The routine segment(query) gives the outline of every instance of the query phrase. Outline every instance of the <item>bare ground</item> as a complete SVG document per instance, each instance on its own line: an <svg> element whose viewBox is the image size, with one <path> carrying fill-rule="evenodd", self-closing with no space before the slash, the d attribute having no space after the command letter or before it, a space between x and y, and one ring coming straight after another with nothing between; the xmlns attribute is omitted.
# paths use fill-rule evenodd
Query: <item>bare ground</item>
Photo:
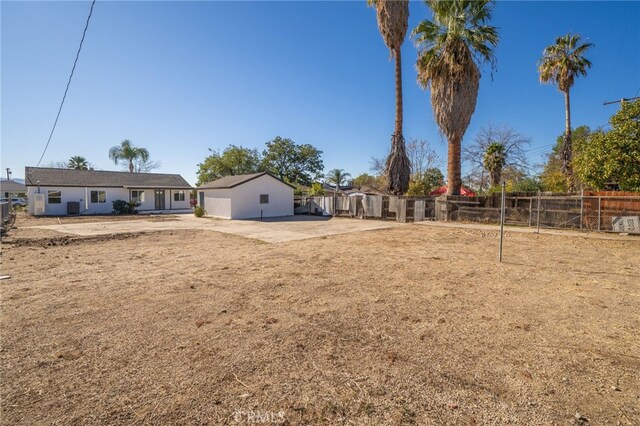
<svg viewBox="0 0 640 426"><path fill-rule="evenodd" d="M504 264L496 263L496 232L409 225L397 228L273 244L210 231L182 231L74 240L52 246L50 237L35 243L2 245L2 273L12 277L1 281L1 361L2 424L231 424L250 415L281 413L289 424L571 424L640 424L640 240L600 240L571 236L507 233Z"/></svg>

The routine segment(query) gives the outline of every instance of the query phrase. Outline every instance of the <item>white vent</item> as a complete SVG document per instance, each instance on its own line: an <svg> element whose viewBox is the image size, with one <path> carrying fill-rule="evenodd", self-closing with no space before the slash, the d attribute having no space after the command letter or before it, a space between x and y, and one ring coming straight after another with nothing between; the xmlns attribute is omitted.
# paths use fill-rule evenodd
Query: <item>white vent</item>
<svg viewBox="0 0 640 426"><path fill-rule="evenodd" d="M45 195L43 194L34 194L34 215L36 216L40 216L45 214Z"/></svg>

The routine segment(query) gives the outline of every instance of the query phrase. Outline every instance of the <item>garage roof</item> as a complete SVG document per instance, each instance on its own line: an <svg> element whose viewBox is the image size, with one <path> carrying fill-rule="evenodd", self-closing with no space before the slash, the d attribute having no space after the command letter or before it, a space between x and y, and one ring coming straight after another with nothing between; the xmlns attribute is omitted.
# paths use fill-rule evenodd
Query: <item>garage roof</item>
<svg viewBox="0 0 640 426"><path fill-rule="evenodd" d="M295 189L293 185L283 181L272 174L268 172L263 172L259 173L239 175L226 176L220 179L210 182L198 187L200 189L228 189L233 188L265 175L267 175L271 177L279 182L291 187Z"/></svg>

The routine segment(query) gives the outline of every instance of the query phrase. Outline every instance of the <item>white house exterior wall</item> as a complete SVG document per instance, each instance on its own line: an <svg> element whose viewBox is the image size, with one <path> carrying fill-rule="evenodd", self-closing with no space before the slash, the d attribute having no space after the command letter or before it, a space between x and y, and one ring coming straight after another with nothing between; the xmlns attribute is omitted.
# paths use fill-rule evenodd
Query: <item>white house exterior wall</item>
<svg viewBox="0 0 640 426"><path fill-rule="evenodd" d="M231 206L232 210L232 217L235 219L242 219L257 218L261 217L261 211L263 217L269 217L290 216L294 214L293 188L268 175L264 175L257 178L232 188L233 193ZM260 194L268 194L269 198L268 204L260 204Z"/></svg>
<svg viewBox="0 0 640 426"><path fill-rule="evenodd" d="M128 190L121 188L67 187L54 187L40 186L40 193L45 195L45 215L67 215L67 202L79 202L80 206L80 214L110 214L112 211L112 202L116 200L128 200ZM103 203L91 203L91 191L105 191L106 201ZM29 186L27 189L27 194L29 201L29 213L33 215L34 209L33 194L38 193L38 188ZM61 192L61 204L53 204L49 203L48 194L49 190Z"/></svg>
<svg viewBox="0 0 640 426"><path fill-rule="evenodd" d="M231 197L233 189L211 189L209 190L198 191L200 192L204 192L204 206L202 206L206 212L207 216L232 219L231 201Z"/></svg>
<svg viewBox="0 0 640 426"><path fill-rule="evenodd" d="M39 190L45 197L45 215L67 215L67 202L80 202L80 214L111 214L113 210L113 201L120 200L129 201L131 189L108 187L104 188L92 187L59 187L41 186ZM185 194L185 201L173 201L174 193L178 191L165 189L165 210L179 210L190 209L189 190L184 190ZM145 200L137 209L140 211L151 211L155 210L155 189L139 189L145 192ZM38 187L27 186L28 208L30 214L34 214L35 203L33 201L33 194L38 193ZM91 203L91 191L105 191L106 201L103 203ZM48 198L48 190L61 191L61 204L50 204Z"/></svg>

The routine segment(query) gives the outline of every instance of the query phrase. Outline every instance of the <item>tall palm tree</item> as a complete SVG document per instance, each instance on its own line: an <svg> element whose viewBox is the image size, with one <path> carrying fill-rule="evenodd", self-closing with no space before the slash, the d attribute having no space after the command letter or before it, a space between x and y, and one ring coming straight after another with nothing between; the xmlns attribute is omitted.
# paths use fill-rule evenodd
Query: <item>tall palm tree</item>
<svg viewBox="0 0 640 426"><path fill-rule="evenodd" d="M395 194L401 194L407 192L410 176L410 164L405 148L405 142L403 134L403 108L402 87L401 48L408 28L409 4L408 0L368 0L368 4L375 7L377 16L378 28L386 44L395 60L395 86L396 112L394 132L391 138L391 151L386 162L386 171L388 179L388 190Z"/></svg>
<svg viewBox="0 0 640 426"><path fill-rule="evenodd" d="M436 122L448 141L448 195L459 195L461 184L461 143L475 109L481 73L478 67L484 62L488 62L494 67L495 63L493 48L497 45L499 37L496 28L486 24L491 20L493 0L452 0L448 1L424 0L433 13L432 21L426 19L420 22L413 32L419 52L417 61L418 81L423 88L430 88L430 99Z"/></svg>
<svg viewBox="0 0 640 426"><path fill-rule="evenodd" d="M564 36L557 37L554 44L545 48L538 67L540 83L553 83L565 96L565 112L566 116L565 131L561 153L562 165L562 171L566 177L569 191L573 192L575 188L575 182L573 174L572 159L571 119L570 114L570 90L574 83L575 78L581 75L586 77L587 71L591 66L591 62L583 56L587 50L594 46L592 43L581 43L579 34L568 34Z"/></svg>
<svg viewBox="0 0 640 426"><path fill-rule="evenodd" d="M119 146L112 147L109 151L109 158L113 160L116 165L123 161L129 162L128 163L129 172L134 173L134 161L138 159L146 162L149 158L149 152L145 148L135 147L129 140L124 139Z"/></svg>
<svg viewBox="0 0 640 426"><path fill-rule="evenodd" d="M487 147L484 155L483 162L484 167L488 172L490 176L491 184L493 186L499 185L501 179L502 171L506 163L506 152L504 144L497 142L491 142Z"/></svg>
<svg viewBox="0 0 640 426"><path fill-rule="evenodd" d="M81 170L88 170L89 166L88 162L87 161L84 157L80 156L73 156L68 160L67 167L68 169Z"/></svg>
<svg viewBox="0 0 640 426"><path fill-rule="evenodd" d="M329 183L333 183L336 187L337 192L345 182L347 177L351 177L350 173L345 172L343 169L334 169L329 171L325 178Z"/></svg>

